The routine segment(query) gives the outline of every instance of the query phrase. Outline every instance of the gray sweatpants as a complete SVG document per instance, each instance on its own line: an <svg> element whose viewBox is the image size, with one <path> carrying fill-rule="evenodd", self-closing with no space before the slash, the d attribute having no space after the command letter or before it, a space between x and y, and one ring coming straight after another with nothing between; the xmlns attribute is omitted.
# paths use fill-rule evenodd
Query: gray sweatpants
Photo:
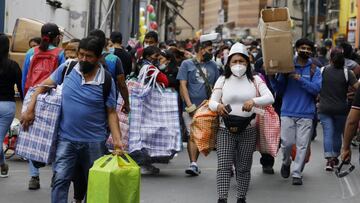
<svg viewBox="0 0 360 203"><path fill-rule="evenodd" d="M306 152L309 145L312 132L312 119L304 118L300 118L281 116L281 147L283 154L283 164L287 166L291 165L291 153L292 145L296 143L296 156L294 162L292 173L292 177L302 178L302 169L305 163Z"/></svg>

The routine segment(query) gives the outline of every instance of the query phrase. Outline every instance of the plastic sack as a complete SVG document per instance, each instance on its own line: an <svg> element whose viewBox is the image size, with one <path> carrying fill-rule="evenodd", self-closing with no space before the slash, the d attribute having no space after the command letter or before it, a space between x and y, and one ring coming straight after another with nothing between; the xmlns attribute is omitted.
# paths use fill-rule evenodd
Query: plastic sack
<svg viewBox="0 0 360 203"><path fill-rule="evenodd" d="M191 129L190 131L191 133L190 138L191 136L194 140L200 152L206 156L215 148L216 142L216 137L219 126L219 120L218 115L217 113L210 110L208 106L209 102L208 100L205 100L196 111L194 116L193 117L191 125Z"/></svg>
<svg viewBox="0 0 360 203"><path fill-rule="evenodd" d="M141 176L140 172L140 168L131 158L127 153L122 156L110 155L106 155L96 160L93 166L89 172L88 188L87 193L87 202L90 203L140 203L140 180Z"/></svg>

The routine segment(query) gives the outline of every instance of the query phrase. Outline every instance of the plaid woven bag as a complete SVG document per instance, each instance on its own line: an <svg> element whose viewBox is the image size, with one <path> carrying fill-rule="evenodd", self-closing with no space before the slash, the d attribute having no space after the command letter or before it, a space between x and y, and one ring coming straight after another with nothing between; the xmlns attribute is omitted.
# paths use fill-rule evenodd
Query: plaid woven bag
<svg viewBox="0 0 360 203"><path fill-rule="evenodd" d="M55 158L56 151L56 147L57 133L60 117L61 111L61 100L62 102L61 88L60 87L57 89L51 89L46 93L38 95L36 104L35 109L35 119L33 123L26 132L21 127L19 132L18 142L16 146L16 154L27 159L44 163L48 164L53 162ZM31 88L28 92L24 100L22 112L25 112L30 101L31 96L35 89Z"/></svg>
<svg viewBox="0 0 360 203"><path fill-rule="evenodd" d="M217 113L210 110L208 106L209 102L208 100L205 100L196 111L194 116L193 117L191 125L191 131L190 129L191 135L189 135L193 138L200 152L206 156L215 148L217 132L219 127L219 118Z"/></svg>
<svg viewBox="0 0 360 203"><path fill-rule="evenodd" d="M265 114L263 115L257 115L257 126L258 132L257 147L259 152L269 154L275 157L277 153L279 148L280 136L280 122L279 118L277 114L272 106L267 106L263 109L265 110Z"/></svg>
<svg viewBox="0 0 360 203"><path fill-rule="evenodd" d="M177 152L181 150L181 141L180 120L178 110L178 96L175 91L168 89L160 90L156 88L151 88L141 87L139 88L133 88L131 94L131 114L129 119L130 123L129 138L129 152L131 153L137 151L147 151L147 156L154 157L171 157Z"/></svg>

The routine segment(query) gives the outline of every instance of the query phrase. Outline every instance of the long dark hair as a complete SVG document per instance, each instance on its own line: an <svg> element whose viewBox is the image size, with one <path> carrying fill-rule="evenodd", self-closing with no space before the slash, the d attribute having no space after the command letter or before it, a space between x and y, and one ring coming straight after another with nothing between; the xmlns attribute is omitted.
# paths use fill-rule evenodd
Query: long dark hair
<svg viewBox="0 0 360 203"><path fill-rule="evenodd" d="M233 56L237 54L241 55L242 57L246 59L247 63L247 68L245 73L247 77L250 81L253 81L254 79L253 74L251 68L249 57L246 56L246 55L239 53L237 53L232 55L228 58L227 63L225 66L224 75L226 79L230 77L232 74L230 66L230 62Z"/></svg>
<svg viewBox="0 0 360 203"><path fill-rule="evenodd" d="M334 48L336 49L331 50L330 57L330 59L334 67L335 68L339 69L343 69L344 68L345 60L345 56L342 50L338 48Z"/></svg>
<svg viewBox="0 0 360 203"><path fill-rule="evenodd" d="M4 71L5 73L7 68L8 68L7 64L9 59L8 60L9 54L9 46L10 44L9 39L4 33L0 33L0 45L1 43L0 50L0 73L1 75Z"/></svg>
<svg viewBox="0 0 360 203"><path fill-rule="evenodd" d="M40 50L43 51L47 51L49 47L50 43L51 44L58 46L54 43L54 39L58 36L44 35L46 36L42 36L41 41L39 47Z"/></svg>

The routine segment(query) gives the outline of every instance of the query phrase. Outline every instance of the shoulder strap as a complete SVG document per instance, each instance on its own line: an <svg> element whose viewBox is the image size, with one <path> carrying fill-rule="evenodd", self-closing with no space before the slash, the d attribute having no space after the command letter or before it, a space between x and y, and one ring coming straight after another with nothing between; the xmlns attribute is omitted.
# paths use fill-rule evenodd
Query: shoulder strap
<svg viewBox="0 0 360 203"><path fill-rule="evenodd" d="M317 66L316 65L312 63L310 69L310 77L311 81L312 79L315 74Z"/></svg>
<svg viewBox="0 0 360 203"><path fill-rule="evenodd" d="M346 67L344 67L344 73L347 84L348 82L349 78L348 74L349 76L349 69Z"/></svg>
<svg viewBox="0 0 360 203"><path fill-rule="evenodd" d="M209 99L210 97L212 92L212 88L208 80L208 78L207 78L202 70L198 61L195 60L197 59L193 59L193 62L199 71L200 74L203 79L204 79L205 85L207 89L207 95Z"/></svg>
<svg viewBox="0 0 360 203"><path fill-rule="evenodd" d="M106 70L105 71L105 78L104 83L102 87L103 89L103 98L105 109L106 111L106 106L107 98L109 97L111 90L112 80L111 82L112 77L110 73Z"/></svg>
<svg viewBox="0 0 360 203"><path fill-rule="evenodd" d="M64 69L63 68L62 75L62 82L64 81L65 77L65 76L69 75L71 71L72 71L74 67L78 62L79 61L70 61Z"/></svg>

